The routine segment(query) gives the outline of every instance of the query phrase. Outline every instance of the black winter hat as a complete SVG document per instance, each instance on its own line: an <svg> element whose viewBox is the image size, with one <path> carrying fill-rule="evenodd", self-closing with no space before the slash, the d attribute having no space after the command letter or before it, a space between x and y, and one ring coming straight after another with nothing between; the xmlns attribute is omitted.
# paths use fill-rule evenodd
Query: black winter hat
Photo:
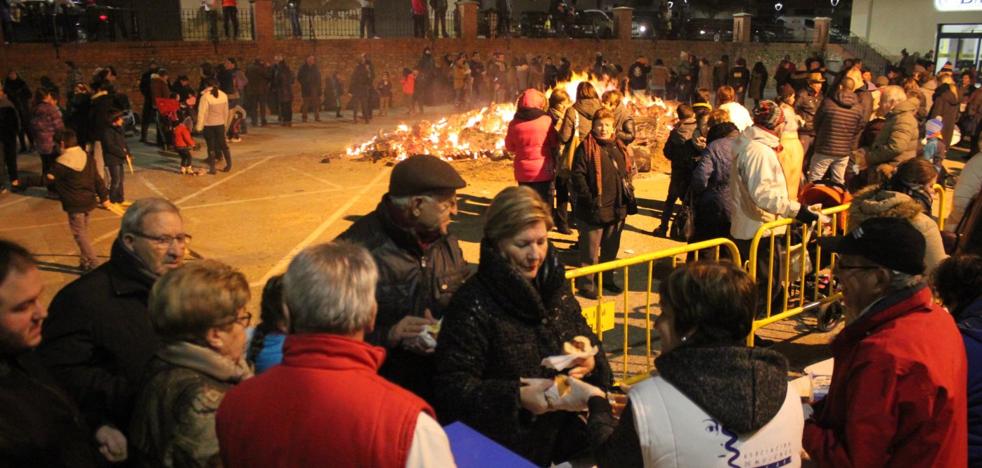
<svg viewBox="0 0 982 468"><path fill-rule="evenodd" d="M388 195L397 197L423 194L429 192L460 189L466 186L466 183L457 171L447 162L439 158L429 155L418 155L409 157L395 165L390 177Z"/></svg>
<svg viewBox="0 0 982 468"><path fill-rule="evenodd" d="M906 219L887 217L869 218L857 228L843 236L821 238L819 241L821 246L839 254L856 255L889 269L912 275L922 274L925 269L924 259L926 247L925 237Z"/></svg>

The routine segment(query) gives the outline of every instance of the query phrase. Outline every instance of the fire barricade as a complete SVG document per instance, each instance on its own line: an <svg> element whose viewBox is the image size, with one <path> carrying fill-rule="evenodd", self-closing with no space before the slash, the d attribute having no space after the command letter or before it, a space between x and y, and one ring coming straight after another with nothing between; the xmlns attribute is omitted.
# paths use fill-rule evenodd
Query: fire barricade
<svg viewBox="0 0 982 468"><path fill-rule="evenodd" d="M740 256L737 246L729 239L719 238L690 244L567 271L566 279L570 281L572 289L575 290L575 279L596 274L598 296L595 306L584 308L582 312L586 320L598 337L602 339L604 331L612 330L615 326L615 305L617 301L604 301L602 273L622 270L624 290L621 294L623 301L623 344L622 367L617 384L631 384L646 378L651 371L652 359L652 350L651 335L653 323L651 318L653 274L656 262L663 259L671 259L673 267L677 265L680 256L692 255L694 260L709 258L719 261L722 247L727 249L730 255L729 261L740 264ZM629 325L633 298L637 309L643 308L645 339L644 372L630 373L628 360L631 346L629 340ZM644 291L632 291L643 296L638 304L639 295L630 292L630 267L647 265L646 285Z"/></svg>

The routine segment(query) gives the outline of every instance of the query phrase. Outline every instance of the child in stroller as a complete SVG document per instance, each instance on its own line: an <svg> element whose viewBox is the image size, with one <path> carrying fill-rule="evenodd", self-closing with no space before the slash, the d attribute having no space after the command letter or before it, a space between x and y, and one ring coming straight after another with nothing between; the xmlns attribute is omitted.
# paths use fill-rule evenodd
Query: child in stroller
<svg viewBox="0 0 982 468"><path fill-rule="evenodd" d="M139 121L142 117L134 113L128 96L124 93L115 93L113 100L113 104L116 109L120 109L122 113L124 135L128 137L138 132Z"/></svg>
<svg viewBox="0 0 982 468"><path fill-rule="evenodd" d="M244 124L247 115L245 111L242 107L238 105L230 109L228 120L226 125L227 133L227 137L229 141L234 143L241 142L240 136L242 132L242 128Z"/></svg>

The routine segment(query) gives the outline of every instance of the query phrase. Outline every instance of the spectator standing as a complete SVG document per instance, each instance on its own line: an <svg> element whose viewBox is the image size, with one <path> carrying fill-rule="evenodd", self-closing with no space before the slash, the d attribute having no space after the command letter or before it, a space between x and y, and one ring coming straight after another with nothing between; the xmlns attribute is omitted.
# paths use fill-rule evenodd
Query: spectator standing
<svg viewBox="0 0 982 468"><path fill-rule="evenodd" d="M3 153L4 165L10 184L10 190L19 191L27 188L20 182L17 161L17 137L20 133L20 127L22 124L17 110L13 103L8 99L4 90L0 87L0 150ZM0 186L0 193L6 190L5 186Z"/></svg>
<svg viewBox="0 0 982 468"><path fill-rule="evenodd" d="M237 40L239 36L239 22L238 15L237 0L222 0L223 27L226 38L232 40Z"/></svg>
<svg viewBox="0 0 982 468"><path fill-rule="evenodd" d="M0 366L4 371L0 378L0 458L9 466L94 467L100 466L97 453L92 444L92 435L71 399L62 391L39 361L36 353L32 352L41 342L41 330L48 313L41 299L44 284L35 259L25 248L8 241L0 240L0 337ZM104 453L114 461L126 458L125 443L121 446L113 445L111 453L103 446ZM101 443L107 430L119 434L115 429L99 428L104 432L96 437Z"/></svg>
<svg viewBox="0 0 982 468"><path fill-rule="evenodd" d="M446 20L448 5L447 0L430 0L430 6L433 10L434 14L433 29L433 37L438 38L441 34L445 38L449 38L451 34L447 33Z"/></svg>
<svg viewBox="0 0 982 468"><path fill-rule="evenodd" d="M496 0L495 4L495 8L497 12L497 37L510 37L511 33L511 26L512 4L511 0Z"/></svg>
<svg viewBox="0 0 982 468"><path fill-rule="evenodd" d="M547 240L552 219L548 207L529 187L510 187L497 194L487 212L478 270L455 294L438 338L436 390L441 417L461 421L541 467L567 460L581 452L587 442L583 425L576 412L585 410L585 405L567 405L564 400L551 401L545 392L559 372L541 365L543 358L563 353L564 344L578 337L599 349L595 356L577 359L569 371L570 379L583 379L605 390L611 386L611 371L600 342L588 326L563 274L564 268Z"/></svg>
<svg viewBox="0 0 982 468"><path fill-rule="evenodd" d="M734 88L737 103L744 105L751 77L750 70L747 68L745 59L741 57L736 60L736 65L730 71L726 84Z"/></svg>
<svg viewBox="0 0 982 468"><path fill-rule="evenodd" d="M110 115L108 125L101 137L101 141L105 165L110 175L109 188L110 201L115 204L126 204L124 186L125 172L124 168L131 159L131 153L126 142L122 112L116 111Z"/></svg>
<svg viewBox="0 0 982 468"><path fill-rule="evenodd" d="M375 0L358 0L358 3L361 9L360 12L359 35L360 38L378 38L375 29Z"/></svg>
<svg viewBox="0 0 982 468"><path fill-rule="evenodd" d="M844 298L846 325L831 344L835 365L828 394L805 424L803 447L818 466L886 466L896 464L911 466L967 466L967 367L964 344L952 317L933 301L931 290L922 282L924 250L924 238L907 220L892 218L870 218L846 236L821 238L823 246L840 255L835 267ZM924 330L930 330L933 338L924 341ZM873 388L882 389L876 392L864 391Z"/></svg>
<svg viewBox="0 0 982 468"><path fill-rule="evenodd" d="M754 64L750 74L750 81L748 87L749 97L754 100L755 107L760 101L764 99L764 95L768 79L768 73L766 68L762 62L759 61Z"/></svg>
<svg viewBox="0 0 982 468"><path fill-rule="evenodd" d="M151 76L150 88L151 92L150 96L153 107L152 116L154 118L156 145L161 146L168 144L166 135L163 132L161 119L166 119L170 117L166 116L161 116L157 109L157 99L172 99L172 91L168 81L168 71L162 68L158 68L157 72Z"/></svg>
<svg viewBox="0 0 982 468"><path fill-rule="evenodd" d="M802 145L806 160L809 156L816 133L814 122L815 116L823 100L822 88L826 80L821 73L815 72L807 73L807 87L798 92L795 100L794 109L796 114L800 117L801 121L798 130L799 139Z"/></svg>
<svg viewBox="0 0 982 468"><path fill-rule="evenodd" d="M653 95L659 98L665 98L665 94L669 78L670 72L661 59L656 59L655 64L652 68L651 79L651 89Z"/></svg>
<svg viewBox="0 0 982 468"><path fill-rule="evenodd" d="M428 14L426 0L410 0L411 11L413 23L413 31L414 37L421 38L426 37L428 32L427 28Z"/></svg>
<svg viewBox="0 0 982 468"><path fill-rule="evenodd" d="M601 99L602 106L613 113L615 117L615 126L616 136L626 147L635 141L635 124L632 114L624 104L623 100L624 96L617 90L605 91Z"/></svg>
<svg viewBox="0 0 982 468"><path fill-rule="evenodd" d="M210 40L216 43L219 39L218 24L218 14L221 4L221 0L201 0L201 8L204 12L208 23L209 39Z"/></svg>
<svg viewBox="0 0 982 468"><path fill-rule="evenodd" d="M434 367L432 352L433 344L419 340L418 336L424 325L432 324L443 317L452 296L470 273L460 248L458 238L447 230L452 216L457 213L456 190L465 187L465 182L450 164L434 156L412 156L393 167L388 191L374 211L356 221L339 239L358 243L368 249L380 270L376 293L379 314L374 329L366 334L366 341L387 348L387 358L379 371L380 375L426 399L431 398Z"/></svg>
<svg viewBox="0 0 982 468"><path fill-rule="evenodd" d="M252 122L252 126L267 126L267 107L272 75L272 70L262 59L256 58L246 69L246 77L248 81L245 91L246 110Z"/></svg>
<svg viewBox="0 0 982 468"><path fill-rule="evenodd" d="M932 275L931 282L935 291L956 322L964 343L968 365L968 382L967 389L968 411L968 466L978 466L982 461L982 383L982 257L975 255L958 255L943 261Z"/></svg>
<svg viewBox="0 0 982 468"><path fill-rule="evenodd" d="M376 91L379 96L379 116L387 116L392 102L392 81L391 83L389 72L382 72L382 76L376 87Z"/></svg>
<svg viewBox="0 0 982 468"><path fill-rule="evenodd" d="M239 467L304 466L317 459L338 466L368 466L384 468L437 466L452 468L456 466L446 436L426 402L376 374L386 355L385 350L365 342L365 337L373 333L378 305L375 300L377 280L384 266L376 267L373 257L363 248L341 242L310 247L300 252L291 262L283 281L283 307L288 310L293 331L285 340L283 363L227 391L216 416L216 426L223 465Z"/></svg>
<svg viewBox="0 0 982 468"><path fill-rule="evenodd" d="M957 88L953 80L950 75L946 75L939 79L939 85L933 96L932 103L928 116L930 118L941 117L943 125L941 140L948 149L951 145L951 141L954 129L959 116L960 102Z"/></svg>
<svg viewBox="0 0 982 468"><path fill-rule="evenodd" d="M48 174L55 159L60 154L61 149L56 139L59 133L64 130L64 121L58 105L58 98L49 90L39 88L35 97L35 104L31 118L30 125L35 147L40 155L42 166L42 175Z"/></svg>
<svg viewBox="0 0 982 468"><path fill-rule="evenodd" d="M332 106L336 112L336 118L342 118L341 112L342 108L342 103L341 99L344 94L344 87L340 75L340 71L336 70L328 79L326 84L325 82L325 92L330 92L332 93L325 98L325 106ZM328 111L332 108L328 107Z"/></svg>
<svg viewBox="0 0 982 468"><path fill-rule="evenodd" d="M198 172L193 168L191 152L197 145L192 136L190 130L194 124L191 116L187 115L185 118L177 123L174 129L174 146L175 150L181 158L180 165L180 174L185 175L198 175Z"/></svg>
<svg viewBox="0 0 982 468"><path fill-rule="evenodd" d="M165 274L156 282L150 294L148 307L153 328L164 343L148 364L143 385L135 405L133 419L129 430L134 462L139 466L160 467L214 466L219 464L219 446L215 426L215 415L226 392L240 382L252 376L252 371L243 356L246 342L245 331L250 319L246 306L250 297L248 282L242 273L218 261L206 259L188 264Z"/></svg>
<svg viewBox="0 0 982 468"><path fill-rule="evenodd" d="M753 125L754 121L749 112L741 103L736 101L737 95L733 87L727 85L719 87L716 93L717 108L726 111L730 118L730 122L734 123L741 132Z"/></svg>
<svg viewBox="0 0 982 468"><path fill-rule="evenodd" d="M149 144L147 137L147 133L151 123L156 121L155 103L152 94L151 85L152 77L158 72L159 66L154 60L149 65L147 70L141 75L139 83L139 89L143 99L140 140L141 143ZM158 134L158 145L161 140Z"/></svg>
<svg viewBox="0 0 982 468"><path fill-rule="evenodd" d="M705 58L701 58L699 62L697 85L696 86L697 90L702 89L715 89L713 86L713 68L711 63Z"/></svg>
<svg viewBox="0 0 982 468"><path fill-rule="evenodd" d="M199 102L198 117L195 126L197 132L203 132L206 142L208 154L207 163L209 167L208 174L212 175L216 174L216 160L220 157L224 157L225 165L222 169L223 172L230 172L232 165L231 155L226 138L225 126L229 116L228 98L218 87L214 80L209 80L208 86L202 94Z"/></svg>
<svg viewBox="0 0 982 468"><path fill-rule="evenodd" d="M285 59L281 56L277 56L272 77L272 87L277 98L278 118L280 125L289 127L292 126L293 98L293 90L294 76Z"/></svg>
<svg viewBox="0 0 982 468"><path fill-rule="evenodd" d="M21 148L20 153L26 153L32 151L34 143L29 132L28 122L30 122L30 101L32 97L31 91L27 84L19 75L16 71L10 70L3 82L4 93L13 104L18 113L18 117L21 123L20 130L18 134Z"/></svg>
<svg viewBox="0 0 982 468"><path fill-rule="evenodd" d="M46 172L46 180L53 188L53 192L57 194L63 209L67 214L69 229L80 251L79 269L85 273L98 267L98 259L89 239L88 228L90 213L95 208L97 198L103 207L109 208L110 198L105 184L101 179L101 175L96 172L94 161L78 144L74 132L70 130L63 130L59 136L62 153L53 163L49 172Z"/></svg>
<svg viewBox="0 0 982 468"><path fill-rule="evenodd" d="M718 111L710 115L710 127L706 140L706 149L695 164L689 189L692 199L690 203L693 208L693 223L694 231L688 241L692 243L722 237L730 237L730 193L729 182L734 155L734 146L740 131Z"/></svg>
<svg viewBox="0 0 982 468"><path fill-rule="evenodd" d="M816 133L814 148L807 174L808 182L813 183L827 177L834 183L844 187L846 170L860 133L864 126L864 114L855 92L853 79L845 76L840 82L835 93L824 99L815 116L813 123Z"/></svg>
<svg viewBox="0 0 982 468"><path fill-rule="evenodd" d="M365 124L370 123L372 117L371 94L373 90L373 85L375 77L373 66L366 53L361 55L349 82L349 91L351 95L351 100L350 105L353 111L353 123L358 123L358 115L360 110ZM413 96L415 101L417 100L416 95L419 91L415 85Z"/></svg>
<svg viewBox="0 0 982 468"><path fill-rule="evenodd" d="M791 78L795 70L795 64L791 60L790 56L786 55L781 61L775 71L774 77L777 94L780 94L782 87L786 84L791 85Z"/></svg>
<svg viewBox="0 0 982 468"><path fill-rule="evenodd" d="M972 157L965 164L958 178L954 191L951 211L947 219L945 230L949 232L955 232L958 228L965 216L969 216L974 204L978 202L980 193L982 193L982 158Z"/></svg>
<svg viewBox="0 0 982 468"><path fill-rule="evenodd" d="M306 58L305 62L299 69L297 75L297 80L300 84L302 97L303 101L301 110L302 122L306 122L308 111L313 113L314 120L320 122L320 101L322 93L321 84L321 74L314 56L311 55Z"/></svg>
<svg viewBox="0 0 982 468"><path fill-rule="evenodd" d="M246 358L254 367L257 375L282 362L283 356L283 345L286 337L289 332L289 320L284 312L282 292L283 275L275 275L268 280L263 290L260 308L260 323L251 332Z"/></svg>
<svg viewBox="0 0 982 468"><path fill-rule="evenodd" d="M593 129L592 121L594 116L602 107L595 88L589 81L583 81L577 85L576 103L566 109L559 132L560 139L564 146L557 162L557 174L555 183L557 196L557 204L555 213L557 231L564 234L571 233L568 219L567 202L573 194L571 174L575 153L581 143Z"/></svg>
<svg viewBox="0 0 982 468"><path fill-rule="evenodd" d="M628 68L628 87L632 96L639 96L647 94L649 77L652 71L652 67L648 63L647 58L639 56L633 64Z"/></svg>
<svg viewBox="0 0 982 468"><path fill-rule="evenodd" d="M554 160L559 144L558 134L552 124L552 120L545 110L547 104L545 96L537 90L526 89L518 102L518 109L509 125L505 140L505 149L514 154L514 174L517 182L533 189L548 206L552 206L553 181L555 177L555 165Z"/></svg>
<svg viewBox="0 0 982 468"><path fill-rule="evenodd" d="M887 117L881 130L877 135L869 149L866 158L866 164L867 176L870 183L881 182L890 178L898 165L916 157L919 135L919 127L915 113L919 104L917 98L908 98L903 88L891 85L881 89L880 107L878 113Z"/></svg>
<svg viewBox="0 0 982 468"><path fill-rule="evenodd" d="M455 104L458 109L466 109L468 105L468 97L471 86L471 72L465 56L459 56L452 67L452 79L455 96Z"/></svg>
<svg viewBox="0 0 982 468"><path fill-rule="evenodd" d="M779 93L778 100L785 122L780 138L781 151L776 152L783 171L788 190L789 199L797 200L803 179L804 149L800 140L798 131L801 119L794 110L796 95L791 85L782 86Z"/></svg>
<svg viewBox="0 0 982 468"><path fill-rule="evenodd" d="M730 64L728 55L724 54L720 58L714 65L713 70L713 85L711 89L717 89L721 86L728 85L730 74Z"/></svg>
<svg viewBox="0 0 982 468"><path fill-rule="evenodd" d="M127 428L130 422L134 400L146 366L158 348L159 339L153 329L147 309L148 295L153 284L160 275L183 264L190 235L184 232L183 222L177 207L164 199L140 199L128 208L123 216L118 237L113 243L109 261L70 283L56 294L50 305L50 316L42 328L43 342L38 349L38 356L80 407L83 416L91 427L99 427L96 438L100 444L112 447L111 452L125 454L126 440L116 428Z"/></svg>
<svg viewBox="0 0 982 468"><path fill-rule="evenodd" d="M573 160L570 189L574 195L573 212L577 222L580 263L584 266L615 260L619 251L621 235L629 208L630 186L633 170L627 147L616 137L615 120L613 113L605 109L599 109L591 121L592 128L577 149ZM591 275L576 280L578 294L589 299L595 299L599 294ZM603 279L603 287L612 293L620 294L624 287L615 282L613 272L606 272Z"/></svg>
<svg viewBox="0 0 982 468"><path fill-rule="evenodd" d="M665 144L664 155L671 163L671 177L667 197L663 206L660 225L651 234L657 237L667 237L669 227L674 211L676 201L681 200L684 205L689 202L688 192L693 173L698 157L705 146L705 138L698 142L695 139L697 124L694 112L690 106L681 103L676 109L677 121Z"/></svg>
<svg viewBox="0 0 982 468"><path fill-rule="evenodd" d="M289 16L293 37L298 38L302 37L302 34L300 18L300 10L301 4L300 0L287 0L287 12Z"/></svg>

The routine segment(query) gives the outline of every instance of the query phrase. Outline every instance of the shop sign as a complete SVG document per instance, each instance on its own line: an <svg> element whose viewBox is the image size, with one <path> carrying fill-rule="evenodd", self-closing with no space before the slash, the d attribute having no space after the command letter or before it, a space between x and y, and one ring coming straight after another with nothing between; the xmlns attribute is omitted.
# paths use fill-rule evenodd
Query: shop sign
<svg viewBox="0 0 982 468"><path fill-rule="evenodd" d="M982 0L934 0L935 8L939 11L947 12L968 11L982 11Z"/></svg>

